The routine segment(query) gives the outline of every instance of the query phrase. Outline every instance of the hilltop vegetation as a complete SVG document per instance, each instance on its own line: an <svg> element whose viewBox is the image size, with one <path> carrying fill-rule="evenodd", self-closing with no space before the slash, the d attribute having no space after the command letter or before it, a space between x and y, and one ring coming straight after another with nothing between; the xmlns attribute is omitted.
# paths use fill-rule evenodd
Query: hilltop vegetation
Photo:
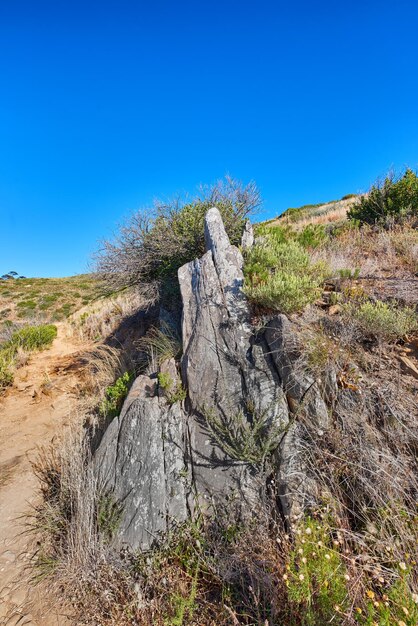
<svg viewBox="0 0 418 626"><path fill-rule="evenodd" d="M103 292L103 287L93 275L87 274L63 278L10 278L6 280L0 280L0 323L6 321L24 321L29 322L34 319L40 321L49 321L53 322L65 320L69 315L98 297Z"/></svg>

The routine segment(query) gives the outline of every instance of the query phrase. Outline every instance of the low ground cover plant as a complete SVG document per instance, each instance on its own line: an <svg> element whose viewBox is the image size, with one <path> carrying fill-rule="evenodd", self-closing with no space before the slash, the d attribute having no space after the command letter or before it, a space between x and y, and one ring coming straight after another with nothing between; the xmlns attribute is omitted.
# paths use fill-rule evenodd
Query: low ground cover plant
<svg viewBox="0 0 418 626"><path fill-rule="evenodd" d="M13 373L16 363L16 359L19 352L29 353L36 350L40 350L51 345L57 333L57 328L53 325L40 325L38 326L27 326L13 332L8 340L4 342L0 345L0 392L13 382Z"/></svg>
<svg viewBox="0 0 418 626"><path fill-rule="evenodd" d="M99 413L104 417L114 418L118 415L132 383L134 379L134 373L126 372L118 378L113 385L108 386L105 392L105 397L99 405Z"/></svg>
<svg viewBox="0 0 418 626"><path fill-rule="evenodd" d="M369 335L379 340L394 341L401 339L418 329L418 320L416 310L412 307L404 307L400 306L395 302L383 302L379 300L375 302L369 301L358 303L348 302L344 307L345 313L354 320L355 320L365 335Z"/></svg>

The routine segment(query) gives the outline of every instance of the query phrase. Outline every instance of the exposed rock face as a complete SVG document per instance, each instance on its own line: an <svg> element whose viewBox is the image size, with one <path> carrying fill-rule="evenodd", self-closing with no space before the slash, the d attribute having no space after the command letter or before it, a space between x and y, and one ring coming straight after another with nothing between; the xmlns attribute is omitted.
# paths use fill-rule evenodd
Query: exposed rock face
<svg viewBox="0 0 418 626"><path fill-rule="evenodd" d="M179 280L183 304L183 319L182 324L183 346L182 372L192 410L198 417L195 423L192 455L197 492L212 496L217 493L231 492L238 489L242 497L247 497L251 500L256 497L248 476L248 469L244 463L233 463L209 433L204 417L213 412L225 423L242 411L244 419L263 419L268 430L280 441L288 421L288 411L286 399L273 363L267 354L267 348L263 341L257 341L252 331L248 306L242 290L243 280L243 259L238 249L230 244L219 211L213 207L207 214L205 234L208 251L202 258L187 264L179 269Z"/></svg>
<svg viewBox="0 0 418 626"><path fill-rule="evenodd" d="M190 489L184 451L187 447L187 429L183 413L179 404L170 407L164 399L148 396L155 393L155 381L145 376L139 376L125 402L120 416L114 419L107 430L94 459L101 488L105 494L109 494L123 509L122 519L117 533L116 542L128 544L133 549L148 549L160 533L168 530L171 519L184 520L188 514L188 496Z"/></svg>
<svg viewBox="0 0 418 626"><path fill-rule="evenodd" d="M252 225L250 221L248 220L245 225L244 231L242 236L241 245L243 249L251 248L253 246L254 242L254 233Z"/></svg>
<svg viewBox="0 0 418 626"><path fill-rule="evenodd" d="M267 345L255 339L250 323L250 314L242 288L243 283L242 256L236 247L230 244L218 210L214 208L208 212L206 220L206 240L208 251L202 258L187 264L179 269L179 279L183 305L183 320L182 325L183 347L182 372L192 407L196 411L216 409L226 417L247 409L249 403L257 414L267 413L269 425L280 423L284 426L288 423L287 405L277 372L267 353Z"/></svg>
<svg viewBox="0 0 418 626"><path fill-rule="evenodd" d="M171 407L164 397L159 397L155 379L140 376L135 382L119 417L111 423L94 458L101 487L123 506L123 515L116 541L137 548L147 549L161 532L166 531L172 520L184 520L191 512L196 497L207 511L218 502L227 503L232 515L253 512L260 497L263 474L257 464L234 452L226 440L231 427L238 419L247 424L261 423L263 436L275 450L274 457L283 511L288 515L299 513L315 490L303 462L303 436L296 419L301 410L319 427L327 428L328 412L315 381L296 367L297 356L292 349L292 330L287 318L281 315L269 324L264 336L258 336L250 325L250 312L243 291L243 259L238 249L230 244L218 209L212 208L207 214L205 223L206 255L183 266L178 273L183 305L182 329L183 345L181 374L189 396L183 406L177 403ZM210 424L213 418L223 425L227 434L224 442ZM174 378L177 372L175 362L164 365L164 371Z"/></svg>

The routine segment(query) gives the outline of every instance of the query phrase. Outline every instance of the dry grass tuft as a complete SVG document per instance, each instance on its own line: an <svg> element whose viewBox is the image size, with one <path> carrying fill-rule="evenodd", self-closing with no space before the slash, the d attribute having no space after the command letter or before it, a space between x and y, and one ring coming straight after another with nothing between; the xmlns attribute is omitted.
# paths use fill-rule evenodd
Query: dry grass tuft
<svg viewBox="0 0 418 626"><path fill-rule="evenodd" d="M102 340L110 336L120 325L124 319L132 315L139 310L146 309L152 305L153 301L145 301L143 296L133 289L130 289L113 296L97 300L93 303L81 309L71 316L70 321L76 332L78 332L83 339L98 340Z"/></svg>

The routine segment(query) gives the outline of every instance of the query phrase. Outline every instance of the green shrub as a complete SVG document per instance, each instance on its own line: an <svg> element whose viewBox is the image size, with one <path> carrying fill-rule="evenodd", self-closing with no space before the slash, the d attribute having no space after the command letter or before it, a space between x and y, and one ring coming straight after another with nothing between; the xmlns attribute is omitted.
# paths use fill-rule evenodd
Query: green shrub
<svg viewBox="0 0 418 626"><path fill-rule="evenodd" d="M301 230L296 230L289 225L281 225L264 223L258 226L256 230L256 235L261 237L266 236L276 243L285 243L292 240L298 242L302 247L310 249L316 248L328 240L328 235L324 226L320 224L308 224Z"/></svg>
<svg viewBox="0 0 418 626"><path fill-rule="evenodd" d="M418 177L411 169L407 169L403 175L397 179L392 175L387 176L383 182L377 182L370 190L367 196L362 196L359 200L347 213L348 218L352 220L357 220L361 223L373 224L379 222L384 222L388 220L398 221L405 218L418 216Z"/></svg>
<svg viewBox="0 0 418 626"><path fill-rule="evenodd" d="M222 450L232 459L249 464L256 468L263 467L265 461L277 447L284 433L283 425L269 426L269 416L267 411L258 413L250 404L247 408L248 417L243 411L229 415L224 415L215 410L204 410L203 412L207 426L214 439Z"/></svg>
<svg viewBox="0 0 418 626"><path fill-rule="evenodd" d="M344 308L345 312L356 321L366 335L371 335L380 340L395 341L405 336L414 331L418 328L418 322L416 313L414 307L401 307L396 303L386 303L379 301L375 302L367 301L359 305L347 304Z"/></svg>
<svg viewBox="0 0 418 626"><path fill-rule="evenodd" d="M8 343L8 345L12 346L17 349L19 347L27 351L38 350L51 345L57 334L57 328L53 325L41 325L37 326L27 326L15 332Z"/></svg>
<svg viewBox="0 0 418 626"><path fill-rule="evenodd" d="M345 269L340 269L339 268L338 273L341 279L356 279L359 277L360 273L360 268L356 268L353 270L349 268L343 268Z"/></svg>
<svg viewBox="0 0 418 626"><path fill-rule="evenodd" d="M320 286L327 274L326 267L320 263L313 265L308 254L298 242L294 241L281 242L280 237L273 236L265 236L263 242L253 247L247 252L244 266L245 282L244 288L248 298L253 303L268 309L277 310L286 313L290 313L302 310L308 304L316 300L320 293Z"/></svg>
<svg viewBox="0 0 418 626"><path fill-rule="evenodd" d="M168 402L171 406L177 402L181 402L186 399L187 393L182 384L180 380L174 381L171 376L163 372L159 372L157 376L159 385L164 392Z"/></svg>
<svg viewBox="0 0 418 626"><path fill-rule="evenodd" d="M297 234L296 239L303 247L313 249L318 247L326 241L328 237L326 230L324 226L320 224L309 224L304 227L302 231Z"/></svg>
<svg viewBox="0 0 418 626"><path fill-rule="evenodd" d="M42 325L38 326L26 326L14 332L9 340L4 343L0 348L0 392L13 382L13 373L15 358L19 349L29 352L42 349L50 346L57 333L56 327L52 325Z"/></svg>
<svg viewBox="0 0 418 626"><path fill-rule="evenodd" d="M114 418L119 414L132 382L133 382L134 377L133 373L125 372L122 376L117 379L113 385L106 388L104 400L99 404L99 413L104 417Z"/></svg>
<svg viewBox="0 0 418 626"><path fill-rule="evenodd" d="M202 192L194 201L183 204L176 202L167 204L159 203L153 209L134 214L121 230L119 238L115 243L106 242L97 256L98 273L109 283L117 288L133 285L142 286L144 292L154 293L156 285L167 285L172 287L176 283L177 271L183 264L203 255L206 250L204 232L204 219L207 211L215 205L221 213L226 231L232 243L238 246L240 242L246 218L259 204L260 200L258 192L253 184L244 186L228 178L225 183L220 183Z"/></svg>
<svg viewBox="0 0 418 626"><path fill-rule="evenodd" d="M98 530L106 542L110 542L118 529L121 521L123 512L122 508L115 500L112 495L103 495L97 499L97 524Z"/></svg>
<svg viewBox="0 0 418 626"><path fill-rule="evenodd" d="M328 623L341 624L346 623L344 613L348 606L348 595L345 563L338 544L334 546L330 524L326 521L322 521L318 525L318 521L308 516L299 528L299 533L295 535L295 543L290 555L290 562L288 566L288 572L285 576L289 603L295 613L301 616L300 624L308 626L323 626Z"/></svg>
<svg viewBox="0 0 418 626"><path fill-rule="evenodd" d="M357 612L356 616L358 623L367 626L375 626L376 623L380 626L390 626L394 625L415 626L418 622L418 608L417 597L412 595L408 582L411 573L409 568L403 569L399 567L399 578L387 589L385 593L376 593L370 589L367 593L368 601L364 613Z"/></svg>

